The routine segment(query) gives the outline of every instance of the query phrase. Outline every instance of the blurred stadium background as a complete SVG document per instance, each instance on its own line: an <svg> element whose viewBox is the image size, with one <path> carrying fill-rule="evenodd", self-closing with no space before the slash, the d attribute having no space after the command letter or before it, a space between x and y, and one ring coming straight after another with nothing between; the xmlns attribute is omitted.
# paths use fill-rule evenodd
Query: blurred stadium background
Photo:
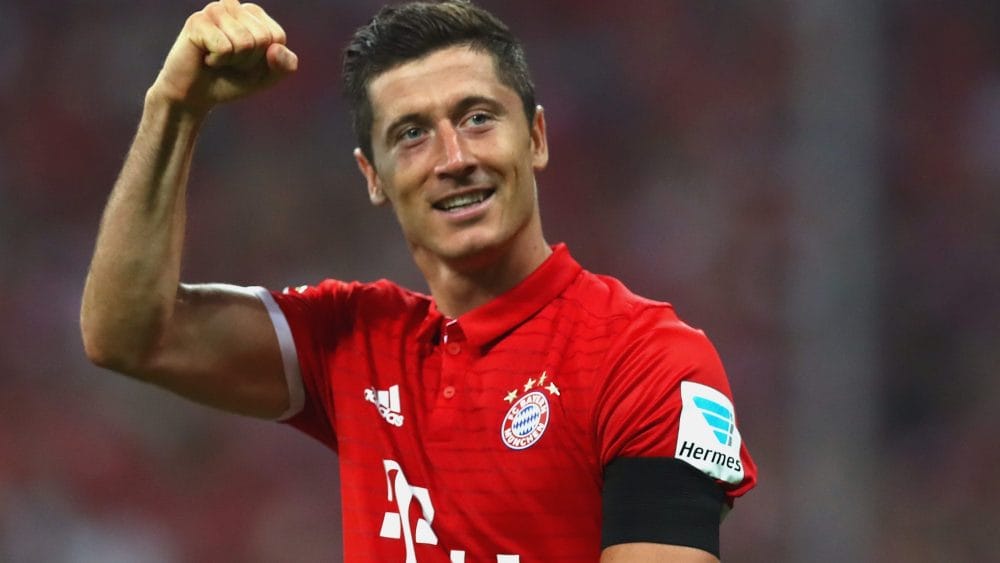
<svg viewBox="0 0 1000 563"><path fill-rule="evenodd" d="M523 37L549 124L552 163L538 180L549 241L564 241L590 270L616 274L642 294L673 302L683 318L709 332L728 367L744 435L760 467L760 486L741 501L723 526L724 557L730 561L987 561L1000 554L998 503L1000 377L1000 4L993 0L700 1L480 0ZM336 458L312 440L275 424L218 414L93 367L83 357L77 326L79 298L101 209L137 123L144 94L183 21L201 3L163 0L0 1L0 523L0 560L14 562L339 561L339 507ZM353 144L338 82L340 48L380 1L264 2L286 29L302 63L299 74L268 94L216 111L201 139L193 171L185 279L283 287L333 277L367 280L388 277L423 290L390 212L370 208L350 154Z"/></svg>

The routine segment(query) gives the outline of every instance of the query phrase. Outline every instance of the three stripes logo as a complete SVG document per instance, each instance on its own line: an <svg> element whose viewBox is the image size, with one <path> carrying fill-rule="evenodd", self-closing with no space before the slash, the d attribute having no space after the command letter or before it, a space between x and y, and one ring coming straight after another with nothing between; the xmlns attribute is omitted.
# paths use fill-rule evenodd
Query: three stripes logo
<svg viewBox="0 0 1000 563"><path fill-rule="evenodd" d="M740 456L741 440L732 403L726 395L711 387L696 382L684 381L681 385L682 404L675 457L684 460L709 476L733 484L738 484L744 479L744 469Z"/></svg>
<svg viewBox="0 0 1000 563"><path fill-rule="evenodd" d="M364 390L364 396L365 400L375 405L380 415L389 423L397 427L401 427L404 422L404 417L402 413L399 389L399 384L390 387L386 390L377 390L373 387Z"/></svg>

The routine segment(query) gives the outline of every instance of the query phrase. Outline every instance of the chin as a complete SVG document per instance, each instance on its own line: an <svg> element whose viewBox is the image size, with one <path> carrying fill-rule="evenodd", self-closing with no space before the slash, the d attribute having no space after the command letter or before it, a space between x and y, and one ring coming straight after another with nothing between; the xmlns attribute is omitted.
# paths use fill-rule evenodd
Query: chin
<svg viewBox="0 0 1000 563"><path fill-rule="evenodd" d="M494 233L489 234L481 233L470 234L462 236L457 240L448 241L440 246L435 253L446 261L470 261L475 262L479 259L489 259L508 245L504 243L508 241Z"/></svg>

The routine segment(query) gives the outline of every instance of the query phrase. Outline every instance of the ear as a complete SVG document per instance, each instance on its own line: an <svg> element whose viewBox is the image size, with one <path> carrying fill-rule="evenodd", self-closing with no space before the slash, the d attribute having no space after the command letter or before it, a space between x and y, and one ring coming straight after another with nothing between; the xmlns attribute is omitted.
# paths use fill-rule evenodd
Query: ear
<svg viewBox="0 0 1000 563"><path fill-rule="evenodd" d="M373 205L380 206L387 202L387 198L381 187L381 183L378 175L373 165L362 152L360 148L355 148L353 153L359 169L366 181L370 200Z"/></svg>
<svg viewBox="0 0 1000 563"><path fill-rule="evenodd" d="M546 132L546 126L543 107L539 104L536 108L530 132L532 153L532 162L534 170L539 171L543 170L546 166L548 161L548 150Z"/></svg>

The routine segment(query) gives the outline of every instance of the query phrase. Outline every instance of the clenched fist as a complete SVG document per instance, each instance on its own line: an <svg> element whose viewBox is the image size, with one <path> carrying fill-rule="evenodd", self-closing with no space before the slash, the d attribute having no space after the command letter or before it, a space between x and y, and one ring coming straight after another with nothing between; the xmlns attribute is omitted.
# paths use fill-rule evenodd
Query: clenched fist
<svg viewBox="0 0 1000 563"><path fill-rule="evenodd" d="M214 1L189 17L176 41L172 47L154 84L147 95L159 96L192 112L205 114L217 104L243 97L272 85L297 68L298 57L285 46L286 36L283 28L259 6L251 3L241 3L237 0Z"/></svg>

